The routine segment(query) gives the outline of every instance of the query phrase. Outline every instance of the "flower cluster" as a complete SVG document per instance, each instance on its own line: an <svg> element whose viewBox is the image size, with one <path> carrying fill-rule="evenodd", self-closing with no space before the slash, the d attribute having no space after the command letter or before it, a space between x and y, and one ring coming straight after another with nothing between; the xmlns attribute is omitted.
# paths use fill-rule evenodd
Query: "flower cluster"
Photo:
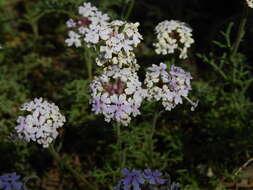
<svg viewBox="0 0 253 190"><path fill-rule="evenodd" d="M165 55L168 54L172 54L178 51L180 52L179 57L179 58L183 59L187 58L187 52L190 47L194 42L193 38L192 37L192 29L183 22L172 20L170 21L166 20L162 22L161 22L156 26L155 31L157 35L157 41L154 45L156 49L155 50L157 54L161 54Z"/></svg>
<svg viewBox="0 0 253 190"><path fill-rule="evenodd" d="M21 109L30 113L26 116L20 116L17 120L18 125L15 128L19 137L20 138L28 142L33 141L43 145L43 147L48 147L49 145L58 135L57 128L62 127L65 121L65 117L59 112L59 108L53 103L49 103L41 98L35 98L34 100L28 103L23 104L21 108Z"/></svg>
<svg viewBox="0 0 253 190"><path fill-rule="evenodd" d="M187 98L189 90L191 90L190 80L192 79L190 73L184 71L182 68L172 65L169 72L167 71L167 67L164 63L160 63L160 65L153 65L147 69L146 77L144 82L147 88L147 98L150 100L162 101L162 103L166 110L170 110L174 108L177 104L182 103L182 97L186 98L186 99L192 103L193 107L195 106L196 108L196 103L194 103L188 98Z"/></svg>
<svg viewBox="0 0 253 190"><path fill-rule="evenodd" d="M69 38L65 40L68 46L73 46L78 47L82 46L82 42L89 46L96 44L100 41L101 37L100 32L102 27L108 24L108 23L110 19L108 15L101 12L95 7L93 5L92 7L90 3L85 3L83 4L84 5L79 7L79 15L75 20L71 19L67 21L67 27L71 29L69 32Z"/></svg>
<svg viewBox="0 0 253 190"><path fill-rule="evenodd" d="M115 190L140 190L146 188L144 189L148 189L163 190L161 189L168 190L178 190L179 186L179 184L178 183L174 183L170 184L170 180L166 180L162 178L162 174L160 171L156 170L145 169L144 172L142 172L138 170L133 170L123 169L122 172L123 178L119 180L118 184L115 188Z"/></svg>
<svg viewBox="0 0 253 190"><path fill-rule="evenodd" d="M246 0L246 2L248 6L248 7L253 8L253 0Z"/></svg>
<svg viewBox="0 0 253 190"><path fill-rule="evenodd" d="M141 34L138 31L138 29L139 23L130 23L118 20L114 20L116 21L113 21L109 24L101 28L102 40L103 38L104 42L100 47L100 51L101 55L97 60L98 65L101 65L101 63L106 62L110 59L113 64L118 64L121 69L123 65L127 65L129 68L129 62L135 62L135 57L132 52L135 46L136 48L138 44L139 44L142 38ZM130 61L128 61L123 60L130 56Z"/></svg>
<svg viewBox="0 0 253 190"><path fill-rule="evenodd" d="M16 173L7 173L9 174L5 174L1 176L0 177L0 189L7 190L22 190L23 188L23 183L19 181L20 177L21 176L16 175Z"/></svg>
<svg viewBox="0 0 253 190"><path fill-rule="evenodd" d="M124 125L128 125L131 119L131 116L136 116L140 113L139 109L140 105L146 94L144 89L142 89L141 84L136 73L127 68L121 69L117 66L113 66L111 70L106 71L100 76L95 78L90 85L91 94L92 98L91 97L90 103L95 114L103 114L107 122L114 120Z"/></svg>

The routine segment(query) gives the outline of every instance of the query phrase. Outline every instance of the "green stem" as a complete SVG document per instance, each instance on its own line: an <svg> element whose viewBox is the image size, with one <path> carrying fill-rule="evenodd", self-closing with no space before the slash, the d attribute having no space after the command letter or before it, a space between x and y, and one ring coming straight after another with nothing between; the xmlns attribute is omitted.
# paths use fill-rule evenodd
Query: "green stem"
<svg viewBox="0 0 253 190"><path fill-rule="evenodd" d="M62 167L68 170L77 180L82 181L86 188L87 186L87 189L92 190L96 190L96 187L87 181L84 176L80 175L80 173L75 170L70 164L62 160L60 156L56 150L55 149L53 145L50 145L49 147L49 151L53 157L60 167Z"/></svg>
<svg viewBox="0 0 253 190"><path fill-rule="evenodd" d="M130 0L128 8L124 18L126 21L128 19L133 9L135 1L134 0Z"/></svg>
<svg viewBox="0 0 253 190"><path fill-rule="evenodd" d="M154 145L153 138L155 131L157 123L159 117L162 112L162 111L158 112L155 112L155 113L152 123L151 132L149 138L149 146L150 162L151 164L149 165L153 166L154 160Z"/></svg>
<svg viewBox="0 0 253 190"><path fill-rule="evenodd" d="M245 4L244 8L240 23L237 34L237 37L233 45L231 56L231 58L233 58L237 52L240 44L245 33L245 28L247 20L248 8Z"/></svg>
<svg viewBox="0 0 253 190"><path fill-rule="evenodd" d="M92 71L92 62L91 53L89 48L85 47L85 61L88 75L88 79L91 80L92 80L93 76Z"/></svg>
<svg viewBox="0 0 253 190"><path fill-rule="evenodd" d="M125 163L125 153L123 149L122 151L122 147L121 132L120 123L117 122L116 124L117 138L117 145L119 153L119 157L118 160L120 168L119 166L119 168L120 172L124 167Z"/></svg>

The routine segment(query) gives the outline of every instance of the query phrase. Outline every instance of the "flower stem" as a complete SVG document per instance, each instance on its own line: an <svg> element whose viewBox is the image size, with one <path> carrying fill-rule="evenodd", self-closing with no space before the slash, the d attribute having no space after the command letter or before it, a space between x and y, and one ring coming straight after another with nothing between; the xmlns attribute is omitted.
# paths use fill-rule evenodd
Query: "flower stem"
<svg viewBox="0 0 253 190"><path fill-rule="evenodd" d="M49 147L49 151L57 163L60 167L64 168L70 172L77 180L82 181L83 185L89 190L96 190L96 187L86 180L84 176L82 175L77 171L68 163L61 159L60 155L59 154L55 149L53 145L50 145Z"/></svg>
<svg viewBox="0 0 253 190"><path fill-rule="evenodd" d="M243 12L242 14L240 23L237 34L237 37L233 45L232 49L231 58L233 58L237 52L240 44L245 33L245 28L247 20L248 8L245 4L244 7Z"/></svg>
<svg viewBox="0 0 253 190"><path fill-rule="evenodd" d="M88 75L88 79L91 80L92 80L93 76L92 71L92 61L90 49L87 47L85 47L85 61Z"/></svg>
<svg viewBox="0 0 253 190"><path fill-rule="evenodd" d="M119 162L119 168L120 172L124 167L125 163L125 153L123 149L122 151L122 145L121 134L120 123L117 122L116 124L117 138L117 146L119 153L118 164Z"/></svg>
<svg viewBox="0 0 253 190"><path fill-rule="evenodd" d="M151 131L148 141L149 139L148 143L149 141L149 146L150 162L151 164L149 165L153 166L154 160L154 145L153 138L155 131L157 123L159 117L162 112L162 111L158 112L155 112L155 114L153 118L151 129Z"/></svg>
<svg viewBox="0 0 253 190"><path fill-rule="evenodd" d="M128 19L133 9L135 1L133 0L128 0L130 1L128 6L127 11L124 18L126 21Z"/></svg>

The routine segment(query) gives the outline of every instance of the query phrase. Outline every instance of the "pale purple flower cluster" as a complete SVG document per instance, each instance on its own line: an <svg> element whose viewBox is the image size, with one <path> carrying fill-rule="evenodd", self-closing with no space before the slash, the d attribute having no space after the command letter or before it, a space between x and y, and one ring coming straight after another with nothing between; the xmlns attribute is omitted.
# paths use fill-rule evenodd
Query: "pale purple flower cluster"
<svg viewBox="0 0 253 190"><path fill-rule="evenodd" d="M16 175L16 173L8 173L6 174L5 174L1 176L0 177L0 189L5 190L22 190L23 188L23 184L20 180L20 176Z"/></svg>
<svg viewBox="0 0 253 190"><path fill-rule="evenodd" d="M67 27L71 29L69 32L69 38L65 40L68 46L80 47L84 44L90 47L94 47L100 50L100 54L96 60L97 66L103 66L103 68L108 69L108 64L112 64L117 65L121 68L126 67L137 70L138 66L136 63L136 59L133 53L133 49L141 42L142 37L138 30L139 23L129 23L124 21L118 20L111 21L108 15L102 13L89 3L85 3L79 7L79 18L75 20L71 19L67 21Z"/></svg>
<svg viewBox="0 0 253 190"><path fill-rule="evenodd" d="M162 177L162 173L157 170L153 170L147 169L142 172L138 170L132 170L124 169L122 172L123 178L120 180L115 188L115 190L140 190L144 187L149 187L149 189L152 189L161 185L165 184L167 180L163 179Z"/></svg>
<svg viewBox="0 0 253 190"><path fill-rule="evenodd" d="M95 78L90 85L91 94L91 98L90 103L95 114L103 114L107 122L114 120L119 123L123 125L128 125L131 120L131 116L136 116L140 113L139 108L143 99L144 99L146 90L142 89L141 84L136 73L127 68L121 69L117 66L113 66L111 70L106 71L100 76Z"/></svg>
<svg viewBox="0 0 253 190"><path fill-rule="evenodd" d="M101 12L95 7L93 6L89 3L84 3L83 5L79 7L79 14L75 20L71 19L67 21L67 27L71 29L69 32L69 38L65 40L65 41L69 47L70 46L81 47L83 42L87 45L89 46L93 46L93 45L98 43L101 39L101 27L108 24L108 23L110 19L108 15Z"/></svg>
<svg viewBox="0 0 253 190"><path fill-rule="evenodd" d="M192 103L192 107L196 107L196 103L194 103L187 97L189 92L191 89L190 81L192 78L190 73L184 71L182 68L172 65L169 72L167 71L167 67L164 63L160 63L160 65L153 65L147 69L146 77L144 82L147 88L147 98L150 100L162 101L162 103L166 110L170 110L174 108L177 104L181 104L183 101L183 97Z"/></svg>
<svg viewBox="0 0 253 190"><path fill-rule="evenodd" d="M37 142L37 143L42 145L44 148L49 146L49 145L58 135L57 128L62 127L65 121L65 117L60 113L58 106L57 106L53 103L49 103L41 98L35 98L33 101L26 103L22 105L21 110L26 111L30 114L27 115L18 117L17 121L18 125L15 128L19 137L20 138L28 142L33 141Z"/></svg>
<svg viewBox="0 0 253 190"><path fill-rule="evenodd" d="M125 55L129 56L128 54L133 51L134 47L138 47L137 46L140 42L142 38L141 34L138 31L138 29L139 23L130 23L118 20L114 20L116 21L113 21L107 25L101 28L101 34L103 34L102 38L104 41L100 47L101 57L97 60L97 64L99 65L103 65L103 63L111 59L114 64L116 63L121 66L120 67L124 65L123 61L121 57ZM121 56L120 57L117 55L121 54ZM134 59L135 61L135 56Z"/></svg>

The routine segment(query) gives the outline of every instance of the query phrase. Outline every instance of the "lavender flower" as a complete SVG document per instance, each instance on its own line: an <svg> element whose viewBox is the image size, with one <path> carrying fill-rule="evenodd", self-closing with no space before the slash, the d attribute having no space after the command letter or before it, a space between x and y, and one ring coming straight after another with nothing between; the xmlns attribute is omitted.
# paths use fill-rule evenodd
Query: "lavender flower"
<svg viewBox="0 0 253 190"><path fill-rule="evenodd" d="M164 184L166 180L159 177L163 176L162 175L162 173L157 170L153 171L149 169L145 169L147 170L144 170L144 176L146 180L147 180L149 184Z"/></svg>
<svg viewBox="0 0 253 190"><path fill-rule="evenodd" d="M106 71L100 76L95 78L90 85L91 97L90 103L95 114L103 114L105 117L105 121L110 122L111 120L115 120L123 125L128 125L131 120L131 116L134 117L141 113L139 111L140 104L141 106L142 101L146 95L146 90L142 89L141 84L136 73L127 68L121 70L118 66L113 66L111 70Z"/></svg>
<svg viewBox="0 0 253 190"><path fill-rule="evenodd" d="M102 40L104 40L101 44L100 49L101 55L97 60L97 64L100 66L107 66L105 65L109 60L112 64L116 64L121 68L123 68L123 66L132 67L129 65L132 65L136 67L136 61L134 53L133 55L133 50L140 42L142 38L142 36L138 31L138 29L139 23L130 23L118 20L116 20L109 23L109 24L102 27L100 33L102 37Z"/></svg>
<svg viewBox="0 0 253 190"><path fill-rule="evenodd" d="M100 30L101 32L101 27L107 25L110 18L107 14L103 14L102 12L98 11L98 9L90 4L91 3L84 3L83 5L79 7L79 14L75 20L71 19L67 21L66 26L71 29L69 32L69 38L65 40L68 46L73 46L78 47L82 46L84 41L84 43L89 46L87 47L93 46L98 43L101 39Z"/></svg>
<svg viewBox="0 0 253 190"><path fill-rule="evenodd" d="M140 171L136 170L133 170L131 171L127 169L125 169L122 171L123 177L124 175L123 179L120 180L116 188L116 190L121 190L123 187L123 190L131 190L132 187L133 189L134 190L141 190L141 185L144 184L145 180L143 175Z"/></svg>
<svg viewBox="0 0 253 190"><path fill-rule="evenodd" d="M147 88L147 98L150 100L162 101L162 103L166 110L170 110L174 108L176 105L184 103L182 98L185 98L187 100L191 103L194 108L197 104L193 102L188 98L188 94L191 89L190 81L192 78L190 74L190 73L184 71L182 68L172 65L169 72L167 71L167 67L164 63L160 63L160 65L158 66L153 64L152 67L147 68L146 78L144 82Z"/></svg>
<svg viewBox="0 0 253 190"><path fill-rule="evenodd" d="M1 176L0 177L0 189L7 190L21 190L23 189L23 185L22 182L19 181L20 177L21 176L16 175L16 173L7 173L9 174L5 174Z"/></svg>
<svg viewBox="0 0 253 190"><path fill-rule="evenodd" d="M19 137L20 138L28 142L33 141L43 145L44 148L49 146L49 145L58 135L57 128L62 127L65 121L65 117L60 113L58 106L57 106L53 103L49 103L41 98L35 98L34 101L29 102L22 105L21 110L23 110L31 113L26 116L22 116L18 117L17 122L18 124L15 128Z"/></svg>

